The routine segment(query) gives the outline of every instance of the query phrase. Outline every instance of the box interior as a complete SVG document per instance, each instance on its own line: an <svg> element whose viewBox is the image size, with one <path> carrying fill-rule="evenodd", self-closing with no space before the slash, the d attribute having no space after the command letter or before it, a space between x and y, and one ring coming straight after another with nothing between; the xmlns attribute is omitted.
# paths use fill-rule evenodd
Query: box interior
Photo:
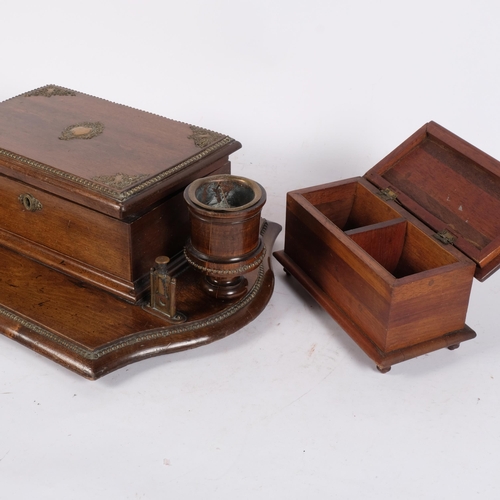
<svg viewBox="0 0 500 500"><path fill-rule="evenodd" d="M400 278L455 263L457 259L440 246L438 242L401 216L402 215L357 181L309 192L303 195L310 203L348 236L368 254L396 278Z"/></svg>

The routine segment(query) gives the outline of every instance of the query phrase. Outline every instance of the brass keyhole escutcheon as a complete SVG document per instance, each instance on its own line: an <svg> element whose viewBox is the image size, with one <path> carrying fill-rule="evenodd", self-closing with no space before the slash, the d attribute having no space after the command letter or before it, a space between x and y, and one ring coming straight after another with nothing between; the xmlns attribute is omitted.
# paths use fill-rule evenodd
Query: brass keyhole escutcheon
<svg viewBox="0 0 500 500"><path fill-rule="evenodd" d="M20 203L24 206L25 210L32 212L37 211L42 209L43 207L40 201L30 194L26 193L20 195L18 199L19 199Z"/></svg>

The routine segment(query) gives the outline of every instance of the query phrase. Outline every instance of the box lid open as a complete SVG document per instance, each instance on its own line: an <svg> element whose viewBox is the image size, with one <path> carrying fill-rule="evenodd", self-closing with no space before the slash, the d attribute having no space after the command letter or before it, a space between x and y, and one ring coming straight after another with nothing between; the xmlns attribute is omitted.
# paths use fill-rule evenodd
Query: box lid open
<svg viewBox="0 0 500 500"><path fill-rule="evenodd" d="M0 103L0 173L12 177L113 217L123 219L140 213L185 183L186 178L203 168L239 149L242 145L225 135L162 117L54 85L48 85Z"/></svg>
<svg viewBox="0 0 500 500"><path fill-rule="evenodd" d="M477 266L475 277L482 282L500 267L500 163L496 160L434 122L430 121L364 175L367 179L386 193L388 197L394 199L435 231L438 237L452 244L475 262Z"/></svg>

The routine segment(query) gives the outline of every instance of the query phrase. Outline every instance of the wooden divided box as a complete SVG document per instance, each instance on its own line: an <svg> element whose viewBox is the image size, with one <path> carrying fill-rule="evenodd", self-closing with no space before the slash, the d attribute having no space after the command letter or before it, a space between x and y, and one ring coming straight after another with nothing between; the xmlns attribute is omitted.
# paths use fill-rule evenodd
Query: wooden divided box
<svg viewBox="0 0 500 500"><path fill-rule="evenodd" d="M443 347L456 348L461 342L475 337L475 333L465 323L473 276L482 281L497 269L500 263L500 163L437 124L430 121L363 176L290 192L287 197L285 249L274 254L286 270L296 278L376 363L380 371L385 372L394 364Z"/></svg>

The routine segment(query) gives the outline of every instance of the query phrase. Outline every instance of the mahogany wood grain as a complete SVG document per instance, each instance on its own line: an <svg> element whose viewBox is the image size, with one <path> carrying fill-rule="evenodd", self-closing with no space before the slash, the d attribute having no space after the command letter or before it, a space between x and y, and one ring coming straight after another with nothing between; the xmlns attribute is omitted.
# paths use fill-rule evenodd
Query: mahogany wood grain
<svg viewBox="0 0 500 500"><path fill-rule="evenodd" d="M303 196L303 191L288 193L285 241L285 254L299 266L306 275L345 312L358 327L384 352L408 347L413 344L425 342L465 327L465 318L475 265L452 247L448 249L432 237L432 231L393 202L383 202L376 194L376 189L362 179L344 181L361 184L354 190L345 189L342 184L328 185L330 190L338 190L344 194L361 192L372 199L375 205L382 203L391 204L390 210L397 214L399 218L372 225L372 215L378 211L369 209L369 202L365 207L368 213L356 215L356 221L367 220L368 227L344 231L338 227ZM382 241L389 230L395 230L394 248L385 249ZM383 252L389 252L388 262L384 262ZM357 245L356 238L360 239L362 245Z"/></svg>
<svg viewBox="0 0 500 500"><path fill-rule="evenodd" d="M433 339L391 351L385 351L379 348L368 332L364 331L352 319L334 300L331 296L319 287L314 280L283 251L274 252L276 258L284 267L287 273L295 277L298 281L325 310L372 360L376 363L378 369L383 373L388 372L394 364L400 363L443 348L456 349L462 342L476 338L476 333L466 325L461 329Z"/></svg>
<svg viewBox="0 0 500 500"><path fill-rule="evenodd" d="M3 218L0 230L0 243L84 282L91 283L132 302L138 301L147 289L150 269L158 255L174 255L181 251L189 235L188 212L183 199L182 189L139 218L124 221L113 218L20 182L0 176L0 195L2 199L2 214L9 214ZM22 193L30 193L41 202L43 209L33 212L27 211L18 198ZM224 157L198 174L230 173L230 162ZM190 176L183 181L191 181Z"/></svg>
<svg viewBox="0 0 500 500"><path fill-rule="evenodd" d="M399 264L405 241L407 226L407 221L402 218L396 219L346 231L345 232L352 240L364 250L380 264L392 274L395 274L396 268Z"/></svg>
<svg viewBox="0 0 500 500"><path fill-rule="evenodd" d="M440 347L455 348L460 342L475 337L474 333L465 323L473 276L483 281L500 267L500 163L434 122L430 122L422 127L363 176L295 191L287 194L287 215L284 251L275 253L278 259L376 362L382 372L392 364Z"/></svg>
<svg viewBox="0 0 500 500"><path fill-rule="evenodd" d="M382 200L374 197L372 193L363 183L359 182L359 178L353 178L295 191L293 192L302 196L337 226L343 230L347 230L391 220L399 217L398 212Z"/></svg>
<svg viewBox="0 0 500 500"><path fill-rule="evenodd" d="M84 94L74 90L71 95L53 95L49 97L27 93L0 103L0 148L13 155L1 155L0 168L1 173L116 218L124 218L144 212L164 198L187 184L183 179L194 175L201 169L230 154L241 147L240 143L222 134L215 134L213 142L200 147L193 138L194 130L190 125ZM119 173L140 177L132 184L115 188L119 194L147 180L149 185L127 199L119 200L100 191L88 188L90 182L99 183L102 176L112 176ZM61 140L60 136L67 127L82 122L101 123L104 128L102 133L88 140ZM35 168L28 162L17 159L16 154L50 168ZM179 168L168 175L161 175L173 168ZM51 168L60 171L66 175L56 175Z"/></svg>
<svg viewBox="0 0 500 500"><path fill-rule="evenodd" d="M151 357L205 345L233 333L256 318L267 304L272 294L274 283L270 252L259 267L248 274L248 293L240 299L231 301L218 300L208 297L199 286L199 275L187 265L177 266L177 308L188 317L185 323L175 324L144 309L141 304L130 304L100 289L77 282L61 273L0 246L0 329L1 333L89 379L96 379L125 365ZM281 228L270 221L263 226L262 237L270 251Z"/></svg>
<svg viewBox="0 0 500 500"><path fill-rule="evenodd" d="M126 250L130 245L128 225L118 220L20 182L0 176L0 195L2 199L2 228L33 242L34 248L39 245L69 256L73 260L77 260L127 280L132 279L130 263ZM18 198L24 193L31 194L41 202L42 208L34 212L27 211ZM32 256L36 256L36 251L32 251Z"/></svg>
<svg viewBox="0 0 500 500"><path fill-rule="evenodd" d="M420 219L436 231L447 230L457 238L453 244L478 264L476 277L482 280L491 275L500 264L500 223L497 215L500 209L500 162L494 159L434 122L430 122L369 171L365 177L381 188L391 187L397 194L399 202Z"/></svg>

